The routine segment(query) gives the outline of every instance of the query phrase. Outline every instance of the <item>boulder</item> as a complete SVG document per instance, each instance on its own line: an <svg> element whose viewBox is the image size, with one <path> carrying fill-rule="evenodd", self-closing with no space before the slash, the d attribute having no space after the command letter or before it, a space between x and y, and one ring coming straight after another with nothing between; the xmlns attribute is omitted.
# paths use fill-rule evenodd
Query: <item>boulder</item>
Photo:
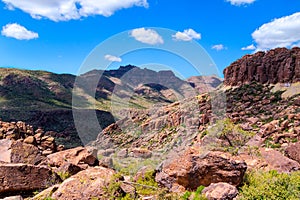
<svg viewBox="0 0 300 200"><path fill-rule="evenodd" d="M286 148L285 153L289 158L294 160L298 162L299 164L300 162L300 142L296 142L298 143L291 144Z"/></svg>
<svg viewBox="0 0 300 200"><path fill-rule="evenodd" d="M204 194L208 200L231 200L235 198L238 194L238 191L236 187L231 185L227 183L223 183L219 182L221 183L213 183L211 184L202 191L202 194Z"/></svg>
<svg viewBox="0 0 300 200"><path fill-rule="evenodd" d="M297 162L284 156L283 154L278 151L268 148L263 148L259 150L263 159L270 167L272 169L276 170L281 173L284 172L288 173L289 172L296 171L300 169L300 164Z"/></svg>
<svg viewBox="0 0 300 200"><path fill-rule="evenodd" d="M60 178L47 167L30 165L26 164L22 164L0 163L0 194L13 193L28 192L32 192L36 190L44 189L53 185L59 182Z"/></svg>
<svg viewBox="0 0 300 200"><path fill-rule="evenodd" d="M246 162L232 159L231 155L221 152L208 152L202 155L198 153L193 151L189 150L181 156L177 158L170 161L166 162L158 172L155 178L157 182L175 192L181 192L185 190L195 190L201 185L205 186L209 186L211 183L226 182L236 186L240 185L243 179L244 174L247 168Z"/></svg>
<svg viewBox="0 0 300 200"><path fill-rule="evenodd" d="M24 143L20 141L15 141L7 139L4 139L0 140L0 161L8 163L20 163L31 164L35 165L38 164L44 160L45 160L45 157L41 155L40 151L39 150L36 146L29 144Z"/></svg>
<svg viewBox="0 0 300 200"><path fill-rule="evenodd" d="M133 148L129 154L130 157L141 158L150 158L152 156L152 152L146 149L136 148L134 148L134 150Z"/></svg>
<svg viewBox="0 0 300 200"><path fill-rule="evenodd" d="M30 198L30 200L46 200L48 197L48 200L50 196L58 189L59 185L60 184L55 184L57 185L54 185L46 189L34 196L35 197Z"/></svg>
<svg viewBox="0 0 300 200"><path fill-rule="evenodd" d="M75 148L66 150L51 154L47 156L48 160L48 163L52 166L59 167L67 163L71 163L75 165L83 165L85 164L90 166L94 166L98 164L97 155L97 150L93 148L89 147L77 147Z"/></svg>
<svg viewBox="0 0 300 200"><path fill-rule="evenodd" d="M94 198L103 199L108 199L113 196L117 196L117 194L109 193L108 188L110 183L119 181L119 179L113 179L115 174L114 170L102 167L92 167L80 172L73 176L65 180L53 194L51 197L55 199L79 199L86 200ZM117 193L122 191L114 191Z"/></svg>
<svg viewBox="0 0 300 200"><path fill-rule="evenodd" d="M56 170L57 174L59 174L63 180L63 176L62 178L63 175L65 179L67 175L68 176L71 176L83 170L82 168L78 166L71 163L65 163Z"/></svg>

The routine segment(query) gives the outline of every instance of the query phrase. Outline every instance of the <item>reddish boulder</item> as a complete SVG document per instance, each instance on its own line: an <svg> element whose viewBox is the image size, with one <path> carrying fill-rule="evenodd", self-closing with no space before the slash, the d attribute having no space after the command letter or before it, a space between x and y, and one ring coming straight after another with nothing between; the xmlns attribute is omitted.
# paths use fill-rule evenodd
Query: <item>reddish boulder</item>
<svg viewBox="0 0 300 200"><path fill-rule="evenodd" d="M2 139L4 140L0 140L0 161L10 163L20 163L31 164L35 165L38 164L44 160L45 160L45 157L41 155L39 149L35 146L21 142L22 141L15 141L7 139Z"/></svg>
<svg viewBox="0 0 300 200"><path fill-rule="evenodd" d="M283 154L278 151L272 149L266 148L264 148L260 150L261 155L264 161L268 164L270 168L278 171L279 172L289 172L296 171L300 169L300 164L297 162L284 156Z"/></svg>
<svg viewBox="0 0 300 200"><path fill-rule="evenodd" d="M300 142L296 142L298 143L291 144L286 148L285 153L288 157L298 162L299 164L300 162Z"/></svg>
<svg viewBox="0 0 300 200"><path fill-rule="evenodd" d="M238 191L236 187L231 185L227 183L212 183L202 191L202 194L204 194L208 200L231 200L235 198L238 194Z"/></svg>
<svg viewBox="0 0 300 200"><path fill-rule="evenodd" d="M114 179L115 172L114 170L102 167L93 167L80 172L73 176L65 180L53 194L51 197L55 199L90 199L94 198L101 199L108 199L118 194L112 194L108 193L108 188L110 183L120 181L116 178ZM117 193L122 191L114 191Z"/></svg>
<svg viewBox="0 0 300 200"><path fill-rule="evenodd" d="M85 164L90 166L94 166L98 164L97 155L97 150L93 148L89 147L77 147L75 148L66 150L52 154L51 154L47 156L48 160L48 163L52 166L60 167L61 166L67 163L71 163L75 165L83 165Z"/></svg>
<svg viewBox="0 0 300 200"><path fill-rule="evenodd" d="M226 182L236 186L241 184L245 172L247 168L247 166L245 162L232 159L230 155L222 152L209 152L204 155L201 155L196 152L190 151L183 155L178 158L171 161L163 165L161 170L156 174L156 181L161 184L165 186L174 192L181 192L185 190L195 190L201 185L207 186L211 184L211 183Z"/></svg>

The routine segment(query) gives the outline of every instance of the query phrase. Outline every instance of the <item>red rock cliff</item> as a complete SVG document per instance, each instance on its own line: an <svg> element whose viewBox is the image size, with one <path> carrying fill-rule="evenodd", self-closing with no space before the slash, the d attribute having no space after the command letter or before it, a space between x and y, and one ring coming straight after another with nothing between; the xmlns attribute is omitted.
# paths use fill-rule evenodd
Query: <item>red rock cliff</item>
<svg viewBox="0 0 300 200"><path fill-rule="evenodd" d="M245 84L243 83L258 82L263 84L267 83L268 84L285 83L289 82L291 83L300 81L300 48L296 47L292 49L280 48L274 49L267 52L258 52L252 55L247 55L238 60L225 69L224 70L224 84L226 85L235 86Z"/></svg>

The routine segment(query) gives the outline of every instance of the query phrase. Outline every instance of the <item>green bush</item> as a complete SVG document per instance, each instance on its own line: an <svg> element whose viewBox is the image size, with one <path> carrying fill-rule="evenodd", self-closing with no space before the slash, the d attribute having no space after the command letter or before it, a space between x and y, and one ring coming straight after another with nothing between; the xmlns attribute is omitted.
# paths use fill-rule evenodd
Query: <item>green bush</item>
<svg viewBox="0 0 300 200"><path fill-rule="evenodd" d="M294 172L290 174L283 173L279 173L273 170L268 172L256 171L250 172L245 175L245 179L244 184L240 189L239 194L239 200L300 200L300 172Z"/></svg>

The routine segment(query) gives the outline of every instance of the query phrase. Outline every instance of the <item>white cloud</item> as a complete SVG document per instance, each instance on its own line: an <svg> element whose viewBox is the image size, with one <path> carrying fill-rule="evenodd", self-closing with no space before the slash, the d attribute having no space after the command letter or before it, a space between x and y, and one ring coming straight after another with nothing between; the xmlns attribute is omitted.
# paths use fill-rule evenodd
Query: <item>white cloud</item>
<svg viewBox="0 0 300 200"><path fill-rule="evenodd" d="M123 60L119 57L115 56L107 54L107 55L104 56L105 59L112 62L120 62Z"/></svg>
<svg viewBox="0 0 300 200"><path fill-rule="evenodd" d="M130 32L130 36L134 38L138 41L147 44L154 45L159 44L163 44L164 42L163 38L154 30L153 29L137 28L139 29L135 29Z"/></svg>
<svg viewBox="0 0 300 200"><path fill-rule="evenodd" d="M196 32L192 29L188 29L184 30L184 32L179 32L179 31L174 35L171 36L176 40L183 41L190 41L194 39L201 39L201 34Z"/></svg>
<svg viewBox="0 0 300 200"><path fill-rule="evenodd" d="M212 45L212 49L219 51L226 49L228 49L222 44L218 44L213 46Z"/></svg>
<svg viewBox="0 0 300 200"><path fill-rule="evenodd" d="M23 11L30 14L32 17L38 19L43 18L47 18L54 21L66 21L74 19L80 19L81 17L85 17L93 15L100 15L108 17L114 14L117 10L129 8L134 6L138 6L147 8L149 6L147 0L1 0L7 5L5 6L11 10L15 8L21 9Z"/></svg>
<svg viewBox="0 0 300 200"><path fill-rule="evenodd" d="M36 33L32 31L27 30L26 28L16 23L11 23L13 24L8 24L2 27L2 29L1 33L3 36L10 37L20 40L29 40L34 39L39 37L38 33Z"/></svg>
<svg viewBox="0 0 300 200"><path fill-rule="evenodd" d="M232 5L239 6L247 4L250 4L256 1L257 0L226 0L226 1L231 3Z"/></svg>
<svg viewBox="0 0 300 200"><path fill-rule="evenodd" d="M278 47L292 47L296 44L300 44L300 12L287 16L281 18L277 19L276 19L271 22L265 24L260 27L255 31L251 34L253 38L257 44L257 50L266 50Z"/></svg>
<svg viewBox="0 0 300 200"><path fill-rule="evenodd" d="M248 50L255 50L256 48L254 44L252 44L246 47L241 48L241 50L245 51Z"/></svg>

